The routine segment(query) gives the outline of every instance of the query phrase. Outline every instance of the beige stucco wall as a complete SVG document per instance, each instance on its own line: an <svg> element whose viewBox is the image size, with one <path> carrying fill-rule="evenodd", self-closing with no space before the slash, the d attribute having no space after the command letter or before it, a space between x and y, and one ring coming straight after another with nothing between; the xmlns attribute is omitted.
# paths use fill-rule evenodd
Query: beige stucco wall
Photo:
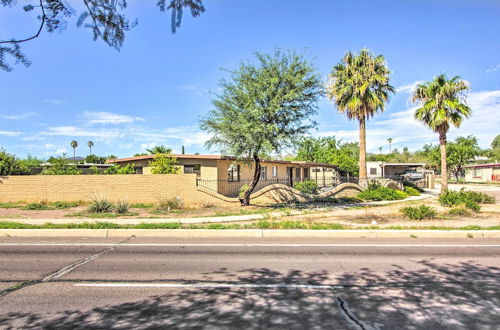
<svg viewBox="0 0 500 330"><path fill-rule="evenodd" d="M176 174L174 175L53 175L13 176L0 178L0 202L6 202L25 201L29 202L46 200L47 201L76 201L80 200L89 201L95 198L106 198L112 201L123 200L133 203L140 202L155 203L162 199L169 199L180 196L186 205L195 205L207 203L207 196L196 188L196 174Z"/></svg>

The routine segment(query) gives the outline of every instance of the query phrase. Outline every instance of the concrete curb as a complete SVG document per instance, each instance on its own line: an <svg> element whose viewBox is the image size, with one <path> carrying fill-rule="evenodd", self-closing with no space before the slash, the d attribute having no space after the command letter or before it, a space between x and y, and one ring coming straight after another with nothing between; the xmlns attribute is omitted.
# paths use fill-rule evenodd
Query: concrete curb
<svg viewBox="0 0 500 330"><path fill-rule="evenodd" d="M0 237L101 237L105 238L112 237L128 237L132 236L141 237L195 238L213 238L217 237L224 238L315 238L321 237L328 238L500 238L500 230L262 230L258 229L238 230L183 229L71 229L0 229Z"/></svg>

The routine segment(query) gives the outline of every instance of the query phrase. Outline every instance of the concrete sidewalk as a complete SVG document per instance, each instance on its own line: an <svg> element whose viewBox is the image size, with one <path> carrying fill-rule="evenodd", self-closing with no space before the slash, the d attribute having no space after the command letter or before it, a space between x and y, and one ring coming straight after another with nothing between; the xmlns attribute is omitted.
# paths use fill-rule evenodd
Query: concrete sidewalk
<svg viewBox="0 0 500 330"><path fill-rule="evenodd" d="M206 217L180 218L80 218L40 219L10 218L0 219L0 221L9 221L35 225L42 225L48 223L58 224L79 223L109 222L130 225L145 223L169 223L192 224L215 223L233 222L259 220L271 217L282 217L287 215L283 212L278 211L265 214L233 215L233 216ZM403 200L367 202L329 206L328 209L324 208L319 208L313 211L321 212L345 209L353 207L374 206L381 206L408 201L421 200L433 197L431 194L423 194L419 196L411 196ZM292 210L288 215L301 215L305 211L297 210Z"/></svg>

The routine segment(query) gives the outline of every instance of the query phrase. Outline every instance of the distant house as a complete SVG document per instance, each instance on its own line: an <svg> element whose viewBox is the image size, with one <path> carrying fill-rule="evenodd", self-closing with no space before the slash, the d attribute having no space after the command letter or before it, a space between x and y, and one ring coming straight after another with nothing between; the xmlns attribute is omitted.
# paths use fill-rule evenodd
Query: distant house
<svg viewBox="0 0 500 330"><path fill-rule="evenodd" d="M389 163L378 161L367 161L367 174L368 178L392 178L396 179L402 177L400 178L417 179L422 179L425 173L430 172L425 169L425 163Z"/></svg>
<svg viewBox="0 0 500 330"><path fill-rule="evenodd" d="M495 181L500 182L500 163L491 163L489 164L480 164L464 166L465 174L465 180L468 182L490 182Z"/></svg>
<svg viewBox="0 0 500 330"><path fill-rule="evenodd" d="M177 159L177 165L180 169L181 173L188 174L196 174L198 179L198 184L207 188L228 196L236 196L242 186L251 182L253 176L252 159L237 161L235 157L216 155L174 155ZM280 183L292 186L296 183L306 180L311 179L316 181L320 187L336 184L335 180L338 178L337 165L299 161L267 160L263 160L260 179L257 189L273 183ZM108 163L113 163L122 165L133 164L137 169L137 173L146 175L151 174L151 169L148 164L154 159L154 155L148 155L134 157L108 160Z"/></svg>

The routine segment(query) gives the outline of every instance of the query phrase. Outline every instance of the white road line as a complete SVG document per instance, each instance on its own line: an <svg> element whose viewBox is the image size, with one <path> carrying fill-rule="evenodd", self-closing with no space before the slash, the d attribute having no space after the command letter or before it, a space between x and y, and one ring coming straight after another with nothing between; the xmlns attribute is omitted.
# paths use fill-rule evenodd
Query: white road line
<svg viewBox="0 0 500 330"><path fill-rule="evenodd" d="M135 243L133 244L121 244L120 247L436 247L451 248L488 247L492 247L499 248L500 244L288 244L244 243L224 244L218 243L210 244L176 243ZM108 247L115 246L115 243L0 243L0 247L5 246L78 246L101 247Z"/></svg>
<svg viewBox="0 0 500 330"><path fill-rule="evenodd" d="M297 284L244 284L246 283L237 284L204 283L193 283L189 284L175 283L119 283L108 282L110 283L80 283L74 284L74 286L81 287L123 287L130 288L128 287L151 288L290 288L313 289L340 289L344 286L332 285Z"/></svg>

